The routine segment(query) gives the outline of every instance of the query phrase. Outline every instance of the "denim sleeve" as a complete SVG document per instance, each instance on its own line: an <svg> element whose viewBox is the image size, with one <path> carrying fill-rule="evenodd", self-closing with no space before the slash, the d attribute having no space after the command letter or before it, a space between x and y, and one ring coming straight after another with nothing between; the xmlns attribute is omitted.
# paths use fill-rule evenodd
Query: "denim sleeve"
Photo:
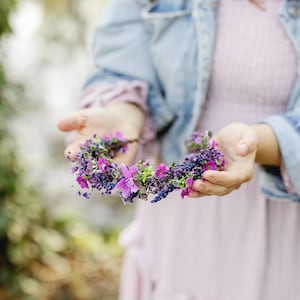
<svg viewBox="0 0 300 300"><path fill-rule="evenodd" d="M136 80L145 82L148 87L147 103L148 109L157 129L161 130L168 126L172 121L174 117L166 103L160 88L156 73L153 67L150 52L150 38L141 16L141 12L145 4L142 4L141 0L110 0L108 3L95 32L93 49L94 63L97 69L94 75L89 78L85 85L85 88L97 81L104 81L115 82L118 80L126 80L131 81Z"/></svg>
<svg viewBox="0 0 300 300"><path fill-rule="evenodd" d="M267 172L263 176L263 190L269 196L282 199L288 199L300 202L300 108L278 115L276 115L269 117L263 121L272 127L278 141L284 166L288 176L293 186L294 193L288 192L284 184L282 176L276 176Z"/></svg>

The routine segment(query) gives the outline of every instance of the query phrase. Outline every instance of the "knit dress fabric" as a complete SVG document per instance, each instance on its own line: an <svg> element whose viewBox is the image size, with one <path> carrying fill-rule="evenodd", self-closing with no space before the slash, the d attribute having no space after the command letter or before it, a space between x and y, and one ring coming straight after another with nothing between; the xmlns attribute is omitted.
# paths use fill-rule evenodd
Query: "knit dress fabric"
<svg viewBox="0 0 300 300"><path fill-rule="evenodd" d="M300 300L300 205L287 201L278 202L267 199L259 192L257 171L254 178L249 182L242 185L240 189L224 197L181 198L179 194L174 193L157 204L139 201L136 218L122 234L119 239L126 249L120 293L120 300ZM217 36L215 46L213 70L204 111L198 125L198 129L217 132L222 126L235 121L251 124L259 122L262 118L285 110L297 70L294 49L281 24L277 14L281 4L281 0L267 0L262 2L263 9L258 8L247 0L221 0L218 15Z"/></svg>

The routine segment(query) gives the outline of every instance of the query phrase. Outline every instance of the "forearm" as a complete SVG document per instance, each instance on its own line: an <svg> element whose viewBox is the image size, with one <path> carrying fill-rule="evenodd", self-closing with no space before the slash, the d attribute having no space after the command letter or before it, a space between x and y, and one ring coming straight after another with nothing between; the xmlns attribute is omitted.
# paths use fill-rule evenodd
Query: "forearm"
<svg viewBox="0 0 300 300"><path fill-rule="evenodd" d="M260 164L265 165L280 166L281 164L281 155L280 150L275 134L273 130L269 125L265 124L257 124L252 126L256 134L258 139L258 143L256 155L256 162Z"/></svg>

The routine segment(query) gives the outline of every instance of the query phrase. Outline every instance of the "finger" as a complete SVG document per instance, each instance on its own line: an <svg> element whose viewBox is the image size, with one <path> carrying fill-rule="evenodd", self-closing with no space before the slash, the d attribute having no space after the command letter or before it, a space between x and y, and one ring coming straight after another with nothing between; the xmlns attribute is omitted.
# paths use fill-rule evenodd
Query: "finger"
<svg viewBox="0 0 300 300"><path fill-rule="evenodd" d="M200 180L196 180L193 185L193 189L203 195L212 195L223 196L231 192L239 187L241 185L237 185L229 187L218 185L213 184L207 181Z"/></svg>
<svg viewBox="0 0 300 300"><path fill-rule="evenodd" d="M191 191L188 195L189 198L198 198L207 196L209 196L195 191Z"/></svg>
<svg viewBox="0 0 300 300"><path fill-rule="evenodd" d="M80 148L78 144L75 144L74 143L70 144L65 150L64 153L65 157L72 160L76 160L77 159L77 155L80 150Z"/></svg>
<svg viewBox="0 0 300 300"><path fill-rule="evenodd" d="M253 169L247 168L245 165L242 172L239 170L219 171L209 170L205 171L202 175L203 179L213 184L228 187L228 188L248 181L252 178L253 174Z"/></svg>
<svg viewBox="0 0 300 300"><path fill-rule="evenodd" d="M75 130L78 130L86 126L86 119L85 115L81 114L77 115L75 115L67 117L63 119L58 122L57 127L62 131L67 132Z"/></svg>
<svg viewBox="0 0 300 300"><path fill-rule="evenodd" d="M65 157L72 160L76 160L77 155L79 151L79 149L78 145L74 144L71 144L65 149L64 153Z"/></svg>
<svg viewBox="0 0 300 300"><path fill-rule="evenodd" d="M80 151L80 145L84 144L86 142L87 138L87 137L77 134L70 144L67 146L64 152L65 157L68 158L73 159L71 160L76 160L78 152Z"/></svg>

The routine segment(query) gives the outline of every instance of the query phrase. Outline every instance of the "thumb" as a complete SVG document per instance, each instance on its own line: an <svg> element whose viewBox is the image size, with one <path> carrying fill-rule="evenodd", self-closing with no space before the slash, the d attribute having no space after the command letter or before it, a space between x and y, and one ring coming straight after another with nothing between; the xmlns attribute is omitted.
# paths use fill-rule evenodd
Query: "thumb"
<svg viewBox="0 0 300 300"><path fill-rule="evenodd" d="M248 144L244 143L246 142L242 142L240 143L239 143L237 148L237 152L239 156L246 156L249 152L249 148Z"/></svg>
<svg viewBox="0 0 300 300"><path fill-rule="evenodd" d="M86 117L85 119L83 115L75 115L71 116L61 119L57 124L58 129L62 131L67 132L80 129L85 126L86 122Z"/></svg>
<svg viewBox="0 0 300 300"><path fill-rule="evenodd" d="M254 131L255 130L249 130L246 135L242 137L240 142L238 143L237 147L237 151L238 155L243 156L245 156L251 153L256 150L257 144L257 137Z"/></svg>

